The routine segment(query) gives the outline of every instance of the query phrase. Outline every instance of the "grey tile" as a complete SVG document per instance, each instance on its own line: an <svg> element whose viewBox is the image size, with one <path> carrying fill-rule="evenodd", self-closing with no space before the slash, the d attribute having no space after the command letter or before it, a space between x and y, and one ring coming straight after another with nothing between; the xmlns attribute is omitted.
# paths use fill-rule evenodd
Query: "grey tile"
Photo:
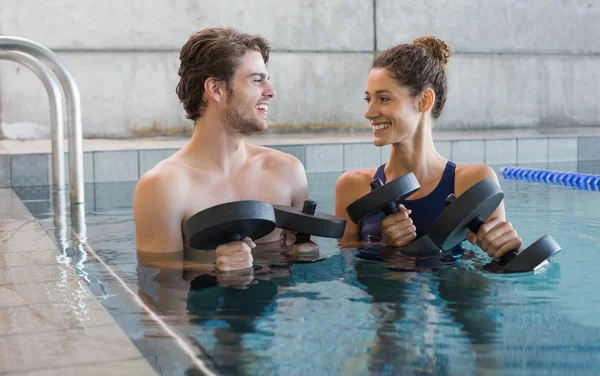
<svg viewBox="0 0 600 376"><path fill-rule="evenodd" d="M295 156L305 167L306 165L306 147L303 145L284 145L280 146L273 146L270 148Z"/></svg>
<svg viewBox="0 0 600 376"><path fill-rule="evenodd" d="M0 187L11 187L11 156L7 154L0 154Z"/></svg>
<svg viewBox="0 0 600 376"><path fill-rule="evenodd" d="M33 231L31 230L43 231L43 229L39 223L34 219L5 219L2 221L0 221L0 236L2 236L2 233L8 232L25 231Z"/></svg>
<svg viewBox="0 0 600 376"><path fill-rule="evenodd" d="M34 305L0 308L0 321L4 324L0 329L0 335L8 335L49 332L83 327L108 325L113 323L112 319L98 302L93 300L81 301L77 298L68 299L67 297L66 301Z"/></svg>
<svg viewBox="0 0 600 376"><path fill-rule="evenodd" d="M15 193L13 189L4 187L5 188L0 188L0 200L13 200L15 196Z"/></svg>
<svg viewBox="0 0 600 376"><path fill-rule="evenodd" d="M137 181L139 177L138 172L138 150L134 151L110 151L94 152L94 182L128 182Z"/></svg>
<svg viewBox="0 0 600 376"><path fill-rule="evenodd" d="M547 162L517 162L516 166L520 168L531 169L549 169L549 163Z"/></svg>
<svg viewBox="0 0 600 376"><path fill-rule="evenodd" d="M381 149L371 143L361 143L359 144L344 144L344 170L347 171L360 168L371 168L380 166L381 156Z"/></svg>
<svg viewBox="0 0 600 376"><path fill-rule="evenodd" d="M47 186L29 186L27 187L15 187L14 190L15 194L19 197L20 200L25 201L29 201L48 200L52 198L51 191L51 187Z"/></svg>
<svg viewBox="0 0 600 376"><path fill-rule="evenodd" d="M517 164L517 139L504 139L502 140L485 140L485 163L489 165L512 164Z"/></svg>
<svg viewBox="0 0 600 376"><path fill-rule="evenodd" d="M96 190L96 185L95 183L93 184L85 184L84 189L86 210L90 211L94 211L97 210L95 206L94 198Z"/></svg>
<svg viewBox="0 0 600 376"><path fill-rule="evenodd" d="M69 27L79 32L66 34L52 21L41 16L45 14L51 14L56 8L45 2L41 2L33 9L23 3L2 0L2 34L25 35L33 40L39 40L50 47L71 50L79 49L100 51L113 50L134 50L142 46L151 50L179 50L182 36L186 39L191 30L198 30L215 25L234 25L240 29L265 36L276 50L323 51L373 50L374 7L372 1L356 0L334 0L318 4L310 1L292 1L284 7L279 7L281 2L276 0L243 2L233 1L225 3L219 0L189 0L158 2L153 7L136 10L135 21L128 12L114 12L105 6L106 2L85 4L75 1L67 8L69 13L76 16L69 17ZM135 71L136 77L152 77L154 82L139 83L141 90L148 91L169 92L168 79L173 71L162 72L153 64L141 73ZM92 70L78 70L71 67L75 77L82 81L82 92L98 105L99 99L91 95L97 93L84 90ZM412 20L411 13L391 8L389 12L393 15L388 23L394 23L397 17L417 28L418 22ZM171 23L174 12L181 14L181 18L168 28L152 29L158 25ZM133 73L117 64L122 79ZM124 93L115 93L109 99L118 104L117 98L128 98ZM256 16L268 14L270 22L256 22ZM536 36L544 31L540 26L527 33ZM582 41L574 40L578 49L588 48ZM474 21L466 15L459 19L465 23ZM509 27L503 29L509 36L516 32ZM158 105L158 101L145 104L148 109ZM98 82L105 82L113 77L98 77ZM592 23L595 19L590 15L582 20ZM145 120L150 114L135 114ZM26 25L22 20L33 20L32 25ZM568 14L583 16L572 9ZM560 44L561 48L568 49L571 45ZM498 5L497 12L507 12ZM387 27L401 28L402 24ZM599 44L590 41L592 48ZM430 10L421 6L425 14ZM546 43L559 42L555 38ZM560 10L571 10L563 5ZM529 18L518 18L526 23ZM538 45L527 44L529 49ZM474 12L481 8L472 6ZM360 27L350 27L346 25L360 25ZM585 29L594 32L595 28ZM142 100L136 97L129 100ZM177 8L169 7L176 4Z"/></svg>
<svg viewBox="0 0 600 376"><path fill-rule="evenodd" d="M6 195L0 200L0 215L5 219L10 219L10 216L15 216L24 215L28 214L27 210L25 206L21 200L13 192L9 192L11 193Z"/></svg>
<svg viewBox="0 0 600 376"><path fill-rule="evenodd" d="M338 144L334 145L306 145L306 173L323 172L330 172L343 171L343 144Z"/></svg>
<svg viewBox="0 0 600 376"><path fill-rule="evenodd" d="M36 219L31 214L26 212L16 213L5 213L4 209L0 209L0 225L4 225L5 223L9 223L15 221L35 221ZM4 245L0 243L0 251Z"/></svg>
<svg viewBox="0 0 600 376"><path fill-rule="evenodd" d="M521 165L524 163L548 163L548 138L542 138L540 139L517 139L517 146L518 149L517 154L517 163Z"/></svg>
<svg viewBox="0 0 600 376"><path fill-rule="evenodd" d="M1 203L0 204L0 222L4 222L16 219L26 219L32 216L29 213L26 206L21 202L15 201L10 202L6 201Z"/></svg>
<svg viewBox="0 0 600 376"><path fill-rule="evenodd" d="M548 169L555 171L568 172L574 172L578 171L578 163L577 161L574 161L570 162L556 162L548 163Z"/></svg>
<svg viewBox="0 0 600 376"><path fill-rule="evenodd" d="M0 308L13 307L36 304L49 303L55 303L62 300L67 296L77 296L81 301L88 300L95 300L95 296L87 289L86 282L81 279L72 279L63 283L59 283L51 285L45 282L4 285L0 286Z"/></svg>
<svg viewBox="0 0 600 376"><path fill-rule="evenodd" d="M576 171L580 173L599 175L600 175L600 165L595 161L578 161L577 164L577 168L569 171Z"/></svg>
<svg viewBox="0 0 600 376"><path fill-rule="evenodd" d="M33 371L45 368L51 368L73 366L94 363L115 362L125 360L140 359L140 353L125 334L116 326L105 326L70 329L45 333L23 334L8 336L0 336L0 346L3 350L0 354L0 373Z"/></svg>
<svg viewBox="0 0 600 376"><path fill-rule="evenodd" d="M96 210L103 211L132 208L133 204L133 198L136 182L131 182L129 183L109 183L97 184L93 200Z"/></svg>
<svg viewBox="0 0 600 376"><path fill-rule="evenodd" d="M359 80L348 80L347 77L362 77L369 69L373 56L373 52L339 54L322 51L318 52L293 53L289 52L274 52L269 62L269 71L273 82L277 82L277 86L280 93L289 93L278 98L269 109L269 121L275 124L308 124L317 119L331 123L364 124L363 101L356 93L364 90L364 84ZM336 87L336 95L332 95L322 90L318 90L321 86Z"/></svg>
<svg viewBox="0 0 600 376"><path fill-rule="evenodd" d="M0 285L8 285L26 283L33 283L46 282L50 283L59 281L64 282L64 281L78 278L71 266L58 263L54 265L39 265L33 268L31 266L19 267L12 267L5 272L0 274Z"/></svg>
<svg viewBox="0 0 600 376"><path fill-rule="evenodd" d="M335 189L336 181L343 172L332 172L330 173L319 173L310 175L308 189L309 187L309 198L317 202L317 206L316 211L333 214L335 210L334 206L335 202Z"/></svg>
<svg viewBox="0 0 600 376"><path fill-rule="evenodd" d="M39 216L46 217L53 215L53 209L51 200L45 200L43 201L34 201L24 202L26 208L29 212L35 216ZM65 202L69 202L66 199Z"/></svg>
<svg viewBox="0 0 600 376"><path fill-rule="evenodd" d="M574 162L578 160L578 140L575 136L570 138L550 138L548 145L548 158L549 162Z"/></svg>
<svg viewBox="0 0 600 376"><path fill-rule="evenodd" d="M11 155L11 182L12 186L35 186L48 185L49 179L49 163L48 165L49 154L29 154L25 155Z"/></svg>
<svg viewBox="0 0 600 376"><path fill-rule="evenodd" d="M437 151L439 153L444 157L447 159L451 160L452 158L452 145L451 141L435 141L434 144Z"/></svg>
<svg viewBox="0 0 600 376"><path fill-rule="evenodd" d="M378 49L385 49L400 43L404 43L419 35L434 35L443 34L442 38L448 41L454 51L487 51L491 54L498 53L501 57L508 51L529 51L533 53L546 52L552 45L552 51L600 51L600 40L587 40L587 35L594 35L600 32L595 6L584 9L584 4L598 4L594 2L534 1L527 2L527 8L508 8L508 2L490 2L466 1L459 6L449 2L439 1L426 1L404 2L393 0L379 0L374 3L376 7L376 20L377 44ZM429 24L424 21L435 13L435 20L452 19L452 25L435 22ZM484 11L482 19L474 20L468 15ZM99 30L99 26L89 26L95 28L81 31L89 33ZM552 29L542 26L547 22L552 22ZM36 25L31 28L35 30L41 29L40 25ZM457 59L471 59L458 55ZM523 29L516 25L529 25ZM498 80L497 85L501 85L503 81ZM62 35L56 38L67 38ZM513 59L521 58L513 55ZM491 15L501 15L497 18ZM454 370L451 374L457 374Z"/></svg>
<svg viewBox="0 0 600 376"><path fill-rule="evenodd" d="M13 253L0 253L0 265L10 268L12 267L27 266L34 267L40 265L52 265L57 263L57 259L60 255L59 251L55 249L51 250L46 250L29 252Z"/></svg>
<svg viewBox="0 0 600 376"><path fill-rule="evenodd" d="M600 160L600 137L578 137L578 160L585 161L596 160Z"/></svg>
<svg viewBox="0 0 600 376"><path fill-rule="evenodd" d="M32 252L46 250L50 250L57 249L56 245L49 237L45 236L43 237L39 237L35 239L21 240L13 240L0 242L0 254L4 253L21 252Z"/></svg>
<svg viewBox="0 0 600 376"><path fill-rule="evenodd" d="M485 146L484 141L478 141L452 141L452 161L456 163L465 163L469 164L474 163L485 163Z"/></svg>
<svg viewBox="0 0 600 376"><path fill-rule="evenodd" d="M83 155L83 165L84 179L84 183L94 183L94 157L93 152L84 152ZM69 160L68 153L65 153L64 162L65 184L69 184L70 180ZM52 175L49 176L50 182L52 181ZM49 162L51 165L51 157Z"/></svg>
<svg viewBox="0 0 600 376"><path fill-rule="evenodd" d="M45 369L28 372L26 376L78 376L82 375L95 376L107 375L116 376L145 376L156 375L156 373L146 360L142 358L143 359L132 360L117 362L108 362L100 364L94 364L77 366L65 368Z"/></svg>
<svg viewBox="0 0 600 376"><path fill-rule="evenodd" d="M8 230L0 231L0 242L5 243L3 244L9 243L25 241L44 241L47 237L46 233L39 227L36 228L27 230L13 231Z"/></svg>
<svg viewBox="0 0 600 376"><path fill-rule="evenodd" d="M173 155L179 149L158 149L154 150L139 150L139 168L140 176L146 172L152 169L155 165Z"/></svg>

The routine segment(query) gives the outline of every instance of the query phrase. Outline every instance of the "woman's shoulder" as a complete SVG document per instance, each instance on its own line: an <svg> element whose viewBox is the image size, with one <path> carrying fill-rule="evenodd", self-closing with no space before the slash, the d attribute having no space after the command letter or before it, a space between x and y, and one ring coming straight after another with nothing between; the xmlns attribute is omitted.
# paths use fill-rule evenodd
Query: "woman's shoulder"
<svg viewBox="0 0 600 376"><path fill-rule="evenodd" d="M369 189L369 183L372 181L377 170L377 168L362 168L358 169L352 170L342 173L337 179L336 186L344 186L366 185Z"/></svg>
<svg viewBox="0 0 600 376"><path fill-rule="evenodd" d="M481 180L490 179L498 184L499 182L498 177L493 168L485 164L456 164L455 181L455 193L459 195Z"/></svg>
<svg viewBox="0 0 600 376"><path fill-rule="evenodd" d="M338 178L335 185L336 199L344 201L352 201L367 194L370 190L370 184L378 168L361 168L342 173Z"/></svg>

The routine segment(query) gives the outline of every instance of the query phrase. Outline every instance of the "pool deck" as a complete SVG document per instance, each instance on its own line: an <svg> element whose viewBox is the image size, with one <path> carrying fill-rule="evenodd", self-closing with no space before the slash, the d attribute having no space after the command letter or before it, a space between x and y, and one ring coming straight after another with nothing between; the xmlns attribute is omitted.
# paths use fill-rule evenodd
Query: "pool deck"
<svg viewBox="0 0 600 376"><path fill-rule="evenodd" d="M0 191L0 350L0 374L55 375L151 375L155 372L136 347L116 323L76 273L54 243L11 189L3 187Z"/></svg>

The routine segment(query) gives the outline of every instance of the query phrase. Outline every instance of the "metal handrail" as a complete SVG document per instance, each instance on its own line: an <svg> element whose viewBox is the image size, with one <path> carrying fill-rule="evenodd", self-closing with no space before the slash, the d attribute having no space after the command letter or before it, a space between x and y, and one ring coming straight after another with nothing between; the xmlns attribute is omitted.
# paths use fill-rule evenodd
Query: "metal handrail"
<svg viewBox="0 0 600 376"><path fill-rule="evenodd" d="M63 118L63 98L60 83L49 68L47 67L38 60L27 54L19 51L4 51L0 50L0 60L7 60L20 63L31 70L40 78L44 85L48 94L50 102L50 117L52 148L52 181L54 186L62 189L64 186L64 151L63 141L64 135Z"/></svg>
<svg viewBox="0 0 600 376"><path fill-rule="evenodd" d="M69 154L70 199L72 205L85 203L84 192L83 169L82 134L81 120L80 97L78 88L72 76L67 68L51 50L35 42L20 37L0 36L0 50L7 51L18 51L32 56L44 63L52 70L61 84L64 92L67 111L68 146ZM53 170L57 168L53 153ZM61 134L56 137L62 139L63 135ZM57 149L62 144L56 143ZM62 150L58 151L62 154Z"/></svg>

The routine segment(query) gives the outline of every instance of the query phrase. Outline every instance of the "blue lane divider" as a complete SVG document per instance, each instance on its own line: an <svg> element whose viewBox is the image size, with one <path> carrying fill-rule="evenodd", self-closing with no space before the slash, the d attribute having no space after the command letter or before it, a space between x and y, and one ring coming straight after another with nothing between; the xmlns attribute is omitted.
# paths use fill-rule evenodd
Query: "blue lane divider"
<svg viewBox="0 0 600 376"><path fill-rule="evenodd" d="M521 180L531 182L537 182L550 184L567 186L587 190L600 191L600 175L589 174L573 172L551 171L552 170L532 169L507 166L501 169L501 172L504 178L508 180Z"/></svg>

